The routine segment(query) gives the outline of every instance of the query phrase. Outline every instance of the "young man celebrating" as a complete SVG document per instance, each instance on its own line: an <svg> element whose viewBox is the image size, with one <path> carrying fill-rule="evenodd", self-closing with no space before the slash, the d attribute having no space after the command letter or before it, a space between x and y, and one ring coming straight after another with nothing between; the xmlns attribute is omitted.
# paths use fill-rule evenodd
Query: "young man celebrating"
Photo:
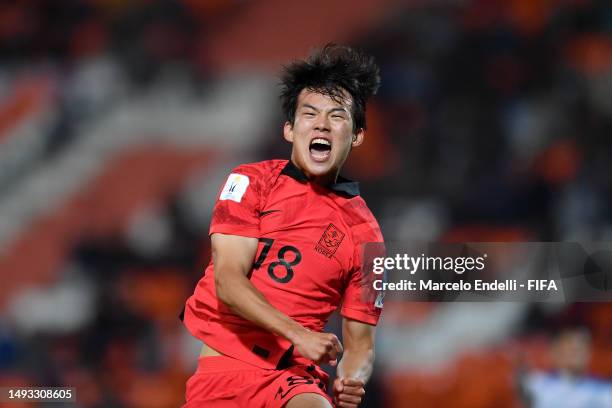
<svg viewBox="0 0 612 408"><path fill-rule="evenodd" d="M381 311L363 267L365 242L383 242L378 225L359 193L357 184L338 175L352 148L361 145L364 137L366 100L376 92L380 81L377 67L372 58L344 46L328 45L308 59L286 66L282 81L282 103L285 115L284 138L292 144L291 160L274 160L238 166L228 177L219 194L211 222L212 260L185 307L184 322L191 333L204 342L196 373L187 382L185 407L322 407L357 407L363 397L365 384L371 374L374 355L374 329ZM322 332L331 313L341 304L344 348L334 334ZM333 402L326 394L328 377L319 364L337 365L337 376L333 385Z"/></svg>

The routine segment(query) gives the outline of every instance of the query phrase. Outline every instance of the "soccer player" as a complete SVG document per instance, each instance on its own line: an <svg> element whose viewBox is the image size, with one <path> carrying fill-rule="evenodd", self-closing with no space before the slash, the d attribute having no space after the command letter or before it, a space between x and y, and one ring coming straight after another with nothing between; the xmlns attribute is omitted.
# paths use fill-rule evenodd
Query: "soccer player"
<svg viewBox="0 0 612 408"><path fill-rule="evenodd" d="M383 242L379 226L359 194L358 184L340 177L339 173L352 148L361 145L364 139L366 102L376 91L380 82L378 70L373 58L347 47L329 44L306 60L294 62L286 67L282 78L282 104L285 115L284 138L292 144L291 160L273 160L239 166L232 171L219 192L211 223L212 260L185 307L184 321L189 331L204 343L196 372L186 383L186 407L332 407L357 407L364 394L364 386L371 374L374 355L374 332L382 307L362 267L365 242ZM334 334L322 332L328 317L341 304L344 348ZM320 364L337 365L337 377L333 384L333 400L326 393L328 378Z"/></svg>

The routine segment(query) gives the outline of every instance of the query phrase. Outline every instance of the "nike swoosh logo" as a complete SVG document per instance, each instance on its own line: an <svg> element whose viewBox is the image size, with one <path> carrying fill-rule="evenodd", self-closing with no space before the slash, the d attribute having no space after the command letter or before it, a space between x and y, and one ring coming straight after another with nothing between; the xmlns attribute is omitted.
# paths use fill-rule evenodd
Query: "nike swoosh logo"
<svg viewBox="0 0 612 408"><path fill-rule="evenodd" d="M282 210L267 210L269 211L264 211L259 213L259 216L262 217L270 214L275 212L279 212Z"/></svg>

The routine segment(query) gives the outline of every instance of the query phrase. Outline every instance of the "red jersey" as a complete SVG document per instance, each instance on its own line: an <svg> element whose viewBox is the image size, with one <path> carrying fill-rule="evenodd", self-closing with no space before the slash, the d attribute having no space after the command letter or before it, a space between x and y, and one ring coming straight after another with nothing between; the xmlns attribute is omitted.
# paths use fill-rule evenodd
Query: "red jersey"
<svg viewBox="0 0 612 408"><path fill-rule="evenodd" d="M285 160L273 160L242 165L232 171L221 190L213 212L210 234L219 233L259 238L259 246L249 278L254 286L262 293L271 305L308 329L321 332L331 313L341 304L341 314L345 317L373 325L377 324L381 310L375 303L371 282L362 275L363 244L370 242L382 242L382 235L376 221L359 194L357 183L340 178L338 182L326 188L308 181L306 177L292 162ZM214 278L214 266L211 260L193 295L186 301L184 324L193 335L221 353L263 368L275 368L281 358L291 346L289 341L262 328L236 314L216 297Z"/></svg>

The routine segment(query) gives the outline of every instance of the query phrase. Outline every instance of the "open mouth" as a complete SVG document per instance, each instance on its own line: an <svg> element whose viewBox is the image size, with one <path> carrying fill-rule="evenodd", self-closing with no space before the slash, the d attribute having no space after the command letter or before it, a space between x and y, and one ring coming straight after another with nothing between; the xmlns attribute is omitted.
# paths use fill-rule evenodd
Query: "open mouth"
<svg viewBox="0 0 612 408"><path fill-rule="evenodd" d="M329 140L322 138L316 138L311 141L309 148L311 156L313 160L318 162L322 162L326 160L330 157L331 153L331 143Z"/></svg>

